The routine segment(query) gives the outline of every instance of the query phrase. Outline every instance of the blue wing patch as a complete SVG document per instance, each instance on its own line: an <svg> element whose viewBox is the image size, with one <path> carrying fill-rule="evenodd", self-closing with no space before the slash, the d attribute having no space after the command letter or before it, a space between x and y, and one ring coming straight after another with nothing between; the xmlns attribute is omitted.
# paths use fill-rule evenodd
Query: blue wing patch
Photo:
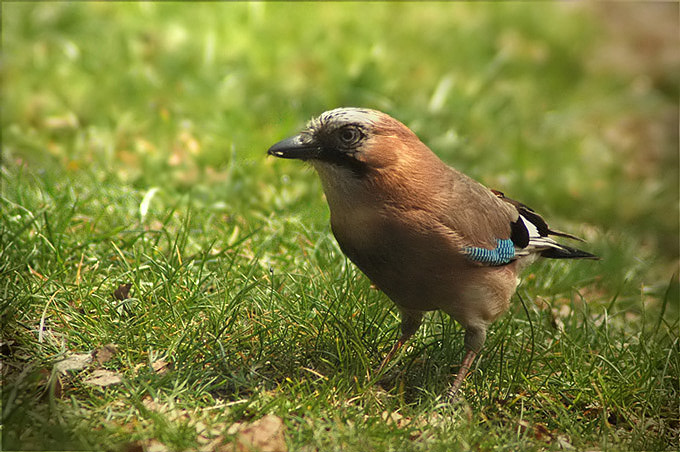
<svg viewBox="0 0 680 452"><path fill-rule="evenodd" d="M469 260L483 264L498 265L508 264L515 256L515 247L513 241L510 239L496 239L497 247L491 250L485 248L475 247L465 247L464 250Z"/></svg>

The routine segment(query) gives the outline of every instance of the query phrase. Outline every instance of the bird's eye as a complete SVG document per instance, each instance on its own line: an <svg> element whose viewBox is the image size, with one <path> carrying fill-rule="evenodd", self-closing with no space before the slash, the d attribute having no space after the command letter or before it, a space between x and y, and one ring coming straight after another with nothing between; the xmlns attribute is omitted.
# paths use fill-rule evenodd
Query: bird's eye
<svg viewBox="0 0 680 452"><path fill-rule="evenodd" d="M341 142L345 145L353 145L357 143L363 136L361 132L358 128L352 126L348 126L343 128L339 130L338 136Z"/></svg>

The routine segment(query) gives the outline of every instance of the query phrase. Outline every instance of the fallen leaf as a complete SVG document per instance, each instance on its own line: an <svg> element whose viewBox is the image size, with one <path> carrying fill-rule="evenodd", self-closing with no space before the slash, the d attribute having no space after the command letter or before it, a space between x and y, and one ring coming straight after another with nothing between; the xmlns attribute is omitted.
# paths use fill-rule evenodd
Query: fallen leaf
<svg viewBox="0 0 680 452"><path fill-rule="evenodd" d="M129 443L124 446L122 450L125 452L144 452L144 446L141 441L137 441L135 442Z"/></svg>
<svg viewBox="0 0 680 452"><path fill-rule="evenodd" d="M576 448L570 443L569 438L565 435L558 435L556 439L556 442L560 449L565 450L572 450Z"/></svg>
<svg viewBox="0 0 680 452"><path fill-rule="evenodd" d="M225 428L225 424L216 424L208 426L203 421L197 421L194 425L197 435L196 440L200 445L198 449L200 451L210 451L215 452L219 451L224 442L224 438L221 434ZM233 444L232 446L232 452L233 452Z"/></svg>
<svg viewBox="0 0 680 452"><path fill-rule="evenodd" d="M244 428L244 424L240 422L236 422L232 424L231 424L227 430L226 433L228 435L234 435Z"/></svg>
<svg viewBox="0 0 680 452"><path fill-rule="evenodd" d="M151 440L147 442L144 448L145 452L165 452L169 450L169 448L159 441L155 439L151 439Z"/></svg>
<svg viewBox="0 0 680 452"><path fill-rule="evenodd" d="M288 450L285 442L283 421L280 417L273 415L267 415L257 421L244 427L238 432L237 443L237 452L287 452Z"/></svg>
<svg viewBox="0 0 680 452"><path fill-rule="evenodd" d="M523 433L533 434L533 437L539 441L550 442L554 439L552 432L544 425L540 423L535 424L531 424L525 420L520 420L519 425L520 431Z"/></svg>
<svg viewBox="0 0 680 452"><path fill-rule="evenodd" d="M142 401L142 405L149 410L161 413L164 413L168 411L168 405L165 403L160 403L154 400L150 396L146 396Z"/></svg>
<svg viewBox="0 0 680 452"><path fill-rule="evenodd" d="M161 402L155 400L148 396L142 400L142 403L148 410L163 414L167 419L173 422L180 420L183 421L189 421L191 418L191 414L188 410L180 408L176 406L176 401Z"/></svg>
<svg viewBox="0 0 680 452"><path fill-rule="evenodd" d="M401 414L397 412L393 412L383 411L381 415L382 420L388 425L393 424L397 427L401 427L409 423L409 419L404 418Z"/></svg>
<svg viewBox="0 0 680 452"><path fill-rule="evenodd" d="M64 388L61 379L61 377L58 373L53 376L53 380L51 380L51 390L55 398L62 398L64 392Z"/></svg>
<svg viewBox="0 0 680 452"><path fill-rule="evenodd" d="M93 357L96 362L101 365L111 360L117 351L117 346L111 343L97 349L93 353Z"/></svg>
<svg viewBox="0 0 680 452"><path fill-rule="evenodd" d="M123 283L125 284L120 284L117 289L113 292L113 295L114 299L121 301L125 300L129 298L129 293L132 286L132 284L130 283Z"/></svg>
<svg viewBox="0 0 680 452"><path fill-rule="evenodd" d="M550 432L546 426L540 423L534 424L534 436L537 440L547 442L551 442L553 438L552 432Z"/></svg>
<svg viewBox="0 0 680 452"><path fill-rule="evenodd" d="M560 331L564 331L564 323L561 318L557 309L553 308L550 310L551 320L551 326L557 330Z"/></svg>
<svg viewBox="0 0 680 452"><path fill-rule="evenodd" d="M104 387L112 385L121 383L122 381L120 374L104 369L98 369L93 372L88 378L84 380L84 383L96 386Z"/></svg>
<svg viewBox="0 0 680 452"><path fill-rule="evenodd" d="M75 354L71 355L63 360L56 362L54 366L55 370L58 372L64 373L68 371L80 370L86 367L92 360L92 353L83 353L81 354Z"/></svg>
<svg viewBox="0 0 680 452"><path fill-rule="evenodd" d="M169 369L169 363L164 360L158 360L154 362L153 362L151 366L154 371L155 372L159 374L166 374Z"/></svg>

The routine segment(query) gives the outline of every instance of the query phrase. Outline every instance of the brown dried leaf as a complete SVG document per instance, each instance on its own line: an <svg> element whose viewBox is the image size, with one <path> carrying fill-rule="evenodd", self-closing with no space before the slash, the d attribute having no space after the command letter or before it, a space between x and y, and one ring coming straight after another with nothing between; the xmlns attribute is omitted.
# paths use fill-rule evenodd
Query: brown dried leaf
<svg viewBox="0 0 680 452"><path fill-rule="evenodd" d="M555 442L558 446L560 449L565 450L574 449L574 447L571 443L568 436L564 435L558 435Z"/></svg>
<svg viewBox="0 0 680 452"><path fill-rule="evenodd" d="M144 447L145 452L167 452L169 449L166 445L155 439L152 439L145 443L145 449Z"/></svg>
<svg viewBox="0 0 680 452"><path fill-rule="evenodd" d="M55 398L62 398L64 391L64 386L62 382L62 378L61 374L56 373L49 377L46 376L48 382L47 382L49 386L48 390L51 391ZM47 373L47 369L43 369L44 372Z"/></svg>
<svg viewBox="0 0 680 452"><path fill-rule="evenodd" d="M123 283L125 284L120 284L117 289L113 292L113 295L114 299L121 301L125 300L129 298L129 293L132 286L132 284L130 283Z"/></svg>
<svg viewBox="0 0 680 452"><path fill-rule="evenodd" d="M111 360L112 357L116 354L117 350L117 346L112 343L103 346L97 349L93 353L93 357L96 362L101 365Z"/></svg>
<svg viewBox="0 0 680 452"><path fill-rule="evenodd" d="M234 435L244 428L244 424L240 422L236 422L232 424L231 424L226 431L227 436L228 435Z"/></svg>
<svg viewBox="0 0 680 452"><path fill-rule="evenodd" d="M144 446L141 441L137 441L130 443L126 444L123 448L123 452L144 452Z"/></svg>
<svg viewBox="0 0 680 452"><path fill-rule="evenodd" d="M161 413L165 413L169 410L168 403L161 403L153 400L149 395L142 400L142 405L149 410Z"/></svg>
<svg viewBox="0 0 680 452"><path fill-rule="evenodd" d="M532 434L535 439L546 442L551 442L554 438L553 433L544 425L540 423L532 424L525 420L520 420L519 425L520 431L524 433Z"/></svg>
<svg viewBox="0 0 680 452"><path fill-rule="evenodd" d="M198 449L200 451L210 451L215 452L221 449L225 439L221 433L225 430L226 426L220 423L216 424L206 425L203 421L199 421L195 422L194 426L197 435L196 440L200 445ZM232 452L234 448L232 444Z"/></svg>
<svg viewBox="0 0 680 452"><path fill-rule="evenodd" d="M74 354L69 356L63 360L56 362L54 366L55 370L58 372L64 373L68 371L80 370L86 367L92 360L92 353L83 353L81 354Z"/></svg>
<svg viewBox="0 0 680 452"><path fill-rule="evenodd" d="M151 366L154 371L159 374L166 374L169 369L169 363L164 360L155 360L157 361L153 362Z"/></svg>
<svg viewBox="0 0 680 452"><path fill-rule="evenodd" d="M257 421L242 428L238 434L237 441L237 452L288 452L284 434L284 427L282 419L274 415L267 415Z"/></svg>
<svg viewBox="0 0 680 452"><path fill-rule="evenodd" d="M394 424L395 426L400 428L406 425L410 422L410 419L403 417L400 413L392 411L391 412L383 411L381 415L382 419L387 425Z"/></svg>
<svg viewBox="0 0 680 452"><path fill-rule="evenodd" d="M541 441L548 442L552 441L553 435L547 427L540 423L534 424L534 436L537 440Z"/></svg>
<svg viewBox="0 0 680 452"><path fill-rule="evenodd" d="M118 384L122 382L121 374L104 369L98 369L93 372L88 378L84 380L84 383L96 386L106 387L114 384Z"/></svg>

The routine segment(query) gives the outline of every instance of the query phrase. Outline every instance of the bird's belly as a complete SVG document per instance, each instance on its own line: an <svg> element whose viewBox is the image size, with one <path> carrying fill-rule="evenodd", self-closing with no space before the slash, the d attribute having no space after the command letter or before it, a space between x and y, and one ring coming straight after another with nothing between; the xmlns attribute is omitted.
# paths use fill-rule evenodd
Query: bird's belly
<svg viewBox="0 0 680 452"><path fill-rule="evenodd" d="M450 233L430 227L413 227L413 223L406 224L400 219L386 219L374 216L344 218L342 224L332 221L332 229L344 253L399 307L411 310L426 311L441 309L465 326L490 323L508 309L510 299L516 287L516 263L498 267L484 267L472 263L460 252L460 247Z"/></svg>
<svg viewBox="0 0 680 452"><path fill-rule="evenodd" d="M445 235L433 232L415 231L398 223L380 220L376 218L360 221L355 217L351 228L346 222L339 226L337 222L332 222L333 232L342 250L356 266L399 306L403 308L423 311L443 309L445 304L459 298L459 292L463 287L462 281L457 281L465 275L460 270L470 265L464 257Z"/></svg>

